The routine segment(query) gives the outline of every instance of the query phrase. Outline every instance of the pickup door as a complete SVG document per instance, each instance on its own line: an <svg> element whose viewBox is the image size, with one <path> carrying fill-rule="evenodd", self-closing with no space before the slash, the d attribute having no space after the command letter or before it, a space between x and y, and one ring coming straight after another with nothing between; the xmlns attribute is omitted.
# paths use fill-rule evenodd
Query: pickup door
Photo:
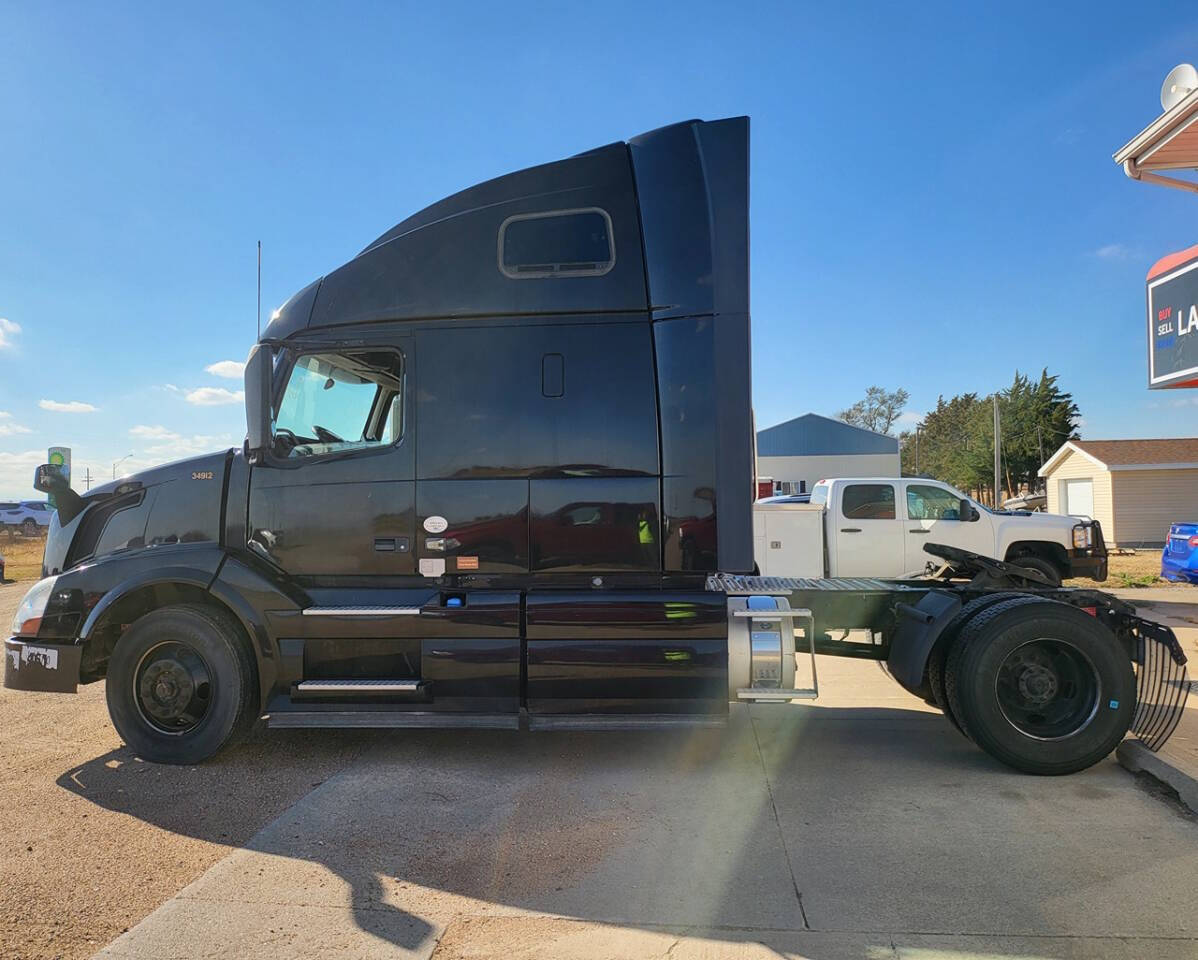
<svg viewBox="0 0 1198 960"><path fill-rule="evenodd" d="M838 487L826 519L828 544L834 548L835 559L830 572L836 577L898 577L906 571L904 520L900 518L897 508L898 481L880 483L874 482L848 483Z"/></svg>
<svg viewBox="0 0 1198 960"><path fill-rule="evenodd" d="M924 543L940 543L992 557L995 551L993 526L988 515L975 512L973 520L962 521L959 514L960 500L956 492L937 484L903 481L905 490L904 503L907 519L905 524L906 550L906 571L921 571L930 562L937 562L935 558L923 551Z"/></svg>

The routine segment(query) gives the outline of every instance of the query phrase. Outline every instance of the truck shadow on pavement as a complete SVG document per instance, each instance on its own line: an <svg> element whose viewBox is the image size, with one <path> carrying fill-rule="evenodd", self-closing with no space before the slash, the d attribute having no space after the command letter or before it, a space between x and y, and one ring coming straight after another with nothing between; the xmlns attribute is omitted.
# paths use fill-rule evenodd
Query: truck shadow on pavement
<svg viewBox="0 0 1198 960"><path fill-rule="evenodd" d="M458 917L483 924L520 924L521 936L540 936L521 914L750 943L773 937L801 937L805 956L847 956L819 951L819 931L857 936L888 949L897 932L1072 934L1076 923L1061 895L1068 876L1141 877L1178 855L1167 829L1115 855L1092 844L1094 833L1126 829L1126 806L1152 805L1112 763L1069 778L1029 778L1001 767L958 735L936 714L900 709L737 707L727 729L661 733L593 732L527 734L493 731L318 732L256 730L251 742L198 767L162 767L137 761L127 749L113 751L60 775L59 785L101 806L181 834L245 849L219 863L184 893L183 904L197 915L226 918L204 935L244 945L289 927L299 947L312 937L302 926L312 905L348 908L357 929L403 949L428 952ZM1120 916L1119 883L1085 887L1084 916ZM300 780L302 800L280 803L277 792L293 793ZM345 761L327 780L329 754ZM913 876L919 876L919 896L908 895Z"/></svg>

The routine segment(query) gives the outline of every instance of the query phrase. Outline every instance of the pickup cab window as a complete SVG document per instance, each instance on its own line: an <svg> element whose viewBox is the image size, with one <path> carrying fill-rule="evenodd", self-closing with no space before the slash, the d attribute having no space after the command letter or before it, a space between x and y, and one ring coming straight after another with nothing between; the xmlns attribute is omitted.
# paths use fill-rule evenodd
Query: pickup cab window
<svg viewBox="0 0 1198 960"><path fill-rule="evenodd" d="M298 356L290 372L274 424L274 452L276 456L292 459L389 445L397 441L402 431L403 366L401 355L391 349L341 353L309 353Z"/></svg>
<svg viewBox="0 0 1198 960"><path fill-rule="evenodd" d="M912 520L960 520L960 497L952 491L940 487L923 484L910 484L907 488L907 504L908 518Z"/></svg>
<svg viewBox="0 0 1198 960"><path fill-rule="evenodd" d="M842 512L846 519L874 519L891 520L896 519L895 498L895 487L890 484L852 484L845 487L842 502Z"/></svg>

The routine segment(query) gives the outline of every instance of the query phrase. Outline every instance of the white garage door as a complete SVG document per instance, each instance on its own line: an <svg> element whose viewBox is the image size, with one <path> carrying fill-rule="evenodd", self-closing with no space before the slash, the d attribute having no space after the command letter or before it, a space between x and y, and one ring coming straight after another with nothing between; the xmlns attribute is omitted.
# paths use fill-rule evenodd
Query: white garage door
<svg viewBox="0 0 1198 960"><path fill-rule="evenodd" d="M1063 494L1064 512L1069 515L1093 517L1093 479L1073 479L1063 481Z"/></svg>

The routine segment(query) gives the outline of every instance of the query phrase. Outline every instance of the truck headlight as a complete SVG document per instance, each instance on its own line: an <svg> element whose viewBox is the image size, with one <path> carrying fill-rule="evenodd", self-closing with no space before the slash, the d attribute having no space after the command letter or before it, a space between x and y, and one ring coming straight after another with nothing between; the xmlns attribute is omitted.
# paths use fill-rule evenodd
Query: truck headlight
<svg viewBox="0 0 1198 960"><path fill-rule="evenodd" d="M1074 526L1072 533L1073 548L1078 549L1086 549L1092 546L1092 529L1088 526Z"/></svg>
<svg viewBox="0 0 1198 960"><path fill-rule="evenodd" d="M28 590L18 607L12 623L11 631L13 636L36 637L46 608L56 582L57 577L49 577L40 581Z"/></svg>

